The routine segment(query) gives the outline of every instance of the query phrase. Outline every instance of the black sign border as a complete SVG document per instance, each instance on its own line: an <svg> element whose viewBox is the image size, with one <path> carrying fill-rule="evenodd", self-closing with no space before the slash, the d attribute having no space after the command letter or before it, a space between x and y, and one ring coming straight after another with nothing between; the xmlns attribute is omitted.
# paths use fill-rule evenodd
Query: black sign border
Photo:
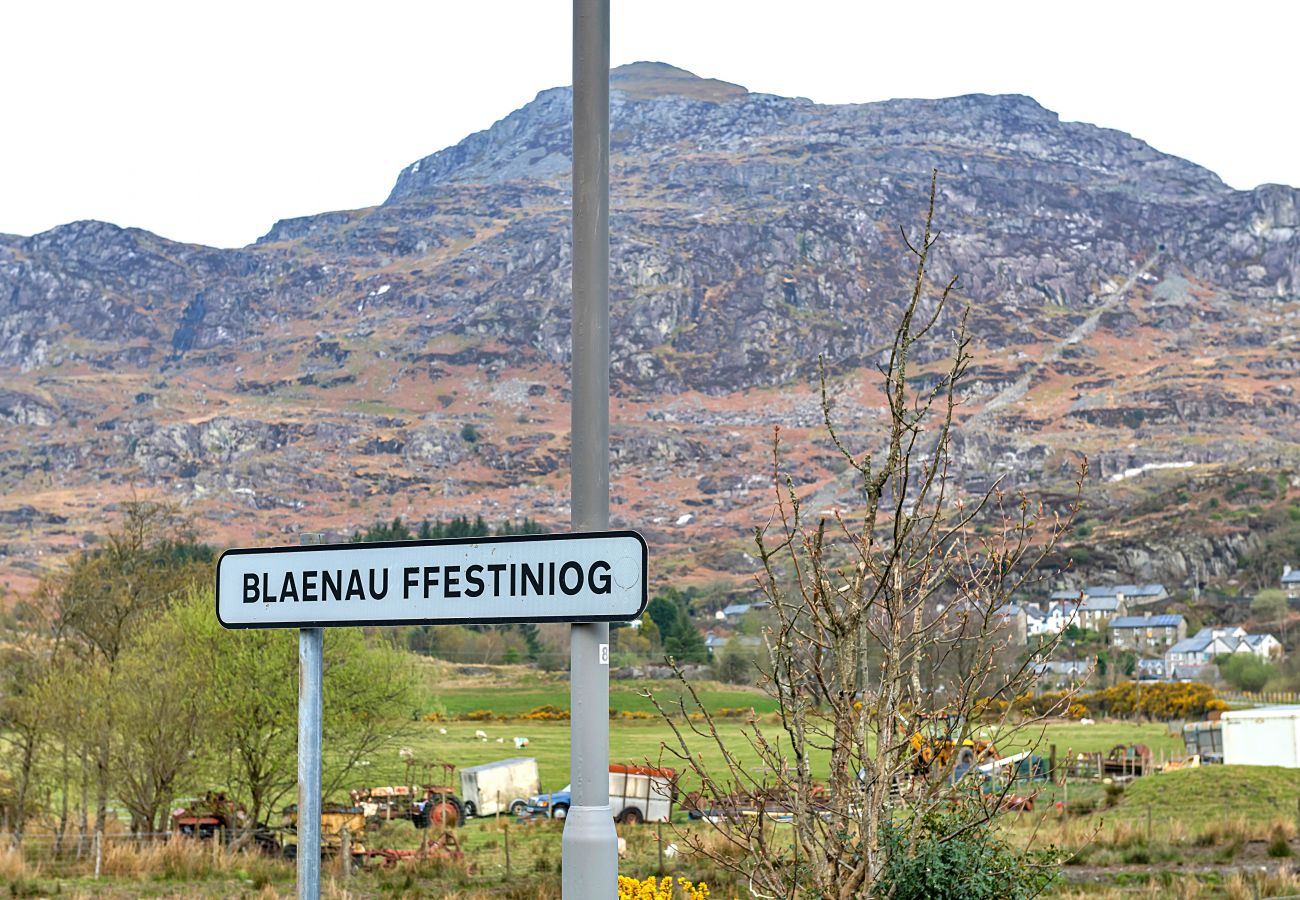
<svg viewBox="0 0 1300 900"><path fill-rule="evenodd" d="M634 530L611 530L598 532L580 532L423 540L293 545L258 548L232 548L223 552L217 560L215 575L214 606L218 622L228 630L330 628L339 627L503 624L625 622L635 620L643 614L648 603L648 548L644 537ZM220 615L220 566L227 556L343 550L454 546L472 544L492 544L606 538L633 537L640 546L643 577L640 607L634 615L585 616L580 618L569 616L543 616L492 618L480 620L463 618L447 619L432 618L395 620L385 619L259 623L227 623Z"/></svg>

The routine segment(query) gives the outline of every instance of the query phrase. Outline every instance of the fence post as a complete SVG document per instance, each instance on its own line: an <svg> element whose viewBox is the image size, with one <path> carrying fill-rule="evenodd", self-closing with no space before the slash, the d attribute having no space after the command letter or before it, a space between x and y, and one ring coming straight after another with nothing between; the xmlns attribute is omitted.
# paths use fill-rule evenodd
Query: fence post
<svg viewBox="0 0 1300 900"><path fill-rule="evenodd" d="M95 864L94 867L94 877L97 881L100 877L102 868L102 860L103 852L101 832L96 828L93 839L94 845Z"/></svg>
<svg viewBox="0 0 1300 900"><path fill-rule="evenodd" d="M1151 804L1148 804L1146 810L1146 842L1149 848L1152 841L1152 808Z"/></svg>
<svg viewBox="0 0 1300 900"><path fill-rule="evenodd" d="M657 874L661 877L664 873L665 868L664 857L664 847L662 821L656 822L658 857L658 869Z"/></svg>
<svg viewBox="0 0 1300 900"><path fill-rule="evenodd" d="M342 875L345 880L349 879L351 875L352 861L352 851L350 830L347 825L343 825L340 830Z"/></svg>
<svg viewBox="0 0 1300 900"><path fill-rule="evenodd" d="M1048 773L1049 775L1049 783L1055 783L1057 778L1057 747L1054 743L1050 745L1050 752Z"/></svg>
<svg viewBox="0 0 1300 900"><path fill-rule="evenodd" d="M509 822L507 819L503 824L503 835L506 877L508 881L511 879L511 869L509 829Z"/></svg>

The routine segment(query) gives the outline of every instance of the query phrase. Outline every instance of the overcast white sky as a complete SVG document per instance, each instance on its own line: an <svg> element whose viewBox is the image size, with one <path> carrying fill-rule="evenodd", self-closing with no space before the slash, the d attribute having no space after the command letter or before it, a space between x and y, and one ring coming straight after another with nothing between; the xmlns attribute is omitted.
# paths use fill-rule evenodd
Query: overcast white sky
<svg viewBox="0 0 1300 900"><path fill-rule="evenodd" d="M280 218L381 203L402 166L488 126L544 89L570 81L571 5L557 0L423 0L160 2L28 0L6 4L0 38L0 232L31 234L74 219L95 218L148 229L174 239L231 247L250 243ZM1216 2L1087 1L879 3L861 0L613 0L612 64L655 59L761 91L836 103L985 92L1027 93L1063 117L1120 129L1207 167L1238 189L1269 181L1300 185L1300 123L1295 51L1300 5L1289 0Z"/></svg>

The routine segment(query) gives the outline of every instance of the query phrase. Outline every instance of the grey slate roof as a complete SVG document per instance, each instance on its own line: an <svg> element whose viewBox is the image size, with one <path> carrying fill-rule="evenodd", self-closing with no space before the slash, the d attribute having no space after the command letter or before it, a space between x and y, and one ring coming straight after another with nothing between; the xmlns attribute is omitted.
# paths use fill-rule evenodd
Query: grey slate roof
<svg viewBox="0 0 1300 900"><path fill-rule="evenodd" d="M1197 653L1203 651L1215 639L1210 636L1197 635L1192 637L1186 638L1176 643L1169 648L1168 653Z"/></svg>
<svg viewBox="0 0 1300 900"><path fill-rule="evenodd" d="M1110 620L1110 628L1170 627L1177 627L1183 620L1182 615L1172 614L1146 616L1134 615L1117 617Z"/></svg>
<svg viewBox="0 0 1300 900"><path fill-rule="evenodd" d="M1069 589L1053 591L1049 597L1053 600L1066 600L1078 598L1081 593L1087 598L1115 597L1122 594L1127 598L1158 597L1166 594L1166 589L1161 583L1148 584L1090 585L1080 589Z"/></svg>
<svg viewBox="0 0 1300 900"><path fill-rule="evenodd" d="M1284 584L1300 584L1300 569L1294 568L1281 577L1281 582Z"/></svg>

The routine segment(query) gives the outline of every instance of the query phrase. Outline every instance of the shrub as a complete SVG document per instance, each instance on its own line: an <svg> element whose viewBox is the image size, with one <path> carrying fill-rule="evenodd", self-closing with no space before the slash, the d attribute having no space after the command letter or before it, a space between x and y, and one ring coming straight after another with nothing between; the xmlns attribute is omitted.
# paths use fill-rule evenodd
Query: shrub
<svg viewBox="0 0 1300 900"><path fill-rule="evenodd" d="M1250 653L1235 653L1220 656L1216 658L1221 677L1229 684L1241 690L1254 692L1261 690L1278 671L1276 666Z"/></svg>
<svg viewBox="0 0 1300 900"><path fill-rule="evenodd" d="M738 708L722 707L714 713L715 718L748 718L753 712L752 708Z"/></svg>
<svg viewBox="0 0 1300 900"><path fill-rule="evenodd" d="M1276 827L1271 832L1269 844L1267 850L1269 856L1275 858L1283 858L1292 856L1292 849L1287 835L1285 831Z"/></svg>
<svg viewBox="0 0 1300 900"><path fill-rule="evenodd" d="M1130 681L1077 697L1077 702L1085 706L1095 715L1129 716L1139 714L1158 720L1191 719L1202 718L1220 702L1209 685L1198 683L1165 683L1145 684L1139 689L1135 682Z"/></svg>
<svg viewBox="0 0 1300 900"><path fill-rule="evenodd" d="M478 709L467 712L461 715L460 718L467 721L484 721L491 720L495 717L493 711L482 709Z"/></svg>
<svg viewBox="0 0 1300 900"><path fill-rule="evenodd" d="M550 704L535 708L519 718L524 720L535 721L566 721L570 719L571 715L569 710L559 708Z"/></svg>
<svg viewBox="0 0 1300 900"><path fill-rule="evenodd" d="M959 807L951 811L929 813L916 830L895 825L885 830L884 839L889 848L889 860L875 891L896 900L1026 900L1039 896L1057 880L1060 855L1054 851L1016 851L1000 838L997 832L966 828L968 815Z"/></svg>
<svg viewBox="0 0 1300 900"><path fill-rule="evenodd" d="M674 900L673 880L669 875L657 880L654 876L647 876L643 881L625 876L619 876L618 883L618 900ZM706 882L694 883L684 878L678 878L677 883L681 890L680 896L685 900L708 900L710 892Z"/></svg>

